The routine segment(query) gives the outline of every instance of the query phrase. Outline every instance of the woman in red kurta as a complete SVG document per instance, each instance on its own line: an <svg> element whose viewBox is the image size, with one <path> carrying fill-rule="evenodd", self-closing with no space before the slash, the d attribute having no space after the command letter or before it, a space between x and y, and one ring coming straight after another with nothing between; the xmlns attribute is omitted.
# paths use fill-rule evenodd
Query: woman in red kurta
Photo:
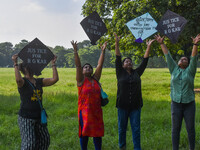
<svg viewBox="0 0 200 150"><path fill-rule="evenodd" d="M89 137L93 137L93 141L95 146L95 150L101 150L102 140L101 136L104 136L104 132L103 115L101 106L100 87L98 83L100 79L104 60L105 50L107 45L106 41L102 47L101 45L101 53L95 73L93 75L93 69L91 65L87 63L81 67L81 63L77 52L77 42L72 41L71 44L73 45L76 68L76 77L78 89L78 107L79 129L79 133L81 148L83 150L87 150L88 138Z"/></svg>

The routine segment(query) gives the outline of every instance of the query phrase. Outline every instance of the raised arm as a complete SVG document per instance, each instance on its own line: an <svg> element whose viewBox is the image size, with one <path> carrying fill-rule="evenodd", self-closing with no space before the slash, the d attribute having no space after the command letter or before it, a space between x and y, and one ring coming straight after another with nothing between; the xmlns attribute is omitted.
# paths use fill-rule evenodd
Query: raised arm
<svg viewBox="0 0 200 150"><path fill-rule="evenodd" d="M76 68L76 76L77 84L78 86L82 85L83 80L84 78L83 74L80 60L77 50L78 50L77 45L77 40L75 43L74 40L72 40L71 43L74 49L74 56Z"/></svg>
<svg viewBox="0 0 200 150"><path fill-rule="evenodd" d="M18 54L16 54L12 56L12 59L14 63L15 76L16 82L18 87L20 88L24 85L24 81L19 70L18 65L17 58L18 60Z"/></svg>
<svg viewBox="0 0 200 150"><path fill-rule="evenodd" d="M116 56L120 56L121 54L120 53L119 46L120 36L117 36L116 32L115 34L114 32L115 38L115 52Z"/></svg>
<svg viewBox="0 0 200 150"><path fill-rule="evenodd" d="M153 40L149 39L151 40L146 40L146 43L147 47L146 51L144 55L144 58L148 58L149 56L150 51L152 43L156 40L154 38Z"/></svg>
<svg viewBox="0 0 200 150"><path fill-rule="evenodd" d="M192 36L193 43L193 47L191 57L192 55L192 57L197 55L198 53L198 43L200 40L200 34L198 34L194 39Z"/></svg>
<svg viewBox="0 0 200 150"><path fill-rule="evenodd" d="M94 74L94 78L99 81L101 76L103 64L105 55L105 51L107 44L107 40L103 45L102 47L101 45L101 53L100 57L98 61L98 64Z"/></svg>
<svg viewBox="0 0 200 150"><path fill-rule="evenodd" d="M166 37L162 37L158 34L154 36L155 40L159 43L164 54L168 54L168 50L165 44L164 43L164 38Z"/></svg>
<svg viewBox="0 0 200 150"><path fill-rule="evenodd" d="M59 79L58 73L57 70L55 62L56 62L57 58L58 57L54 56L54 59L51 61L53 73L53 77L51 78L44 78L43 81L43 86L50 86L56 83Z"/></svg>
<svg viewBox="0 0 200 150"><path fill-rule="evenodd" d="M161 36L157 34L157 35L154 36L156 40L160 45L163 52L166 58L169 70L171 74L172 74L172 73L176 66L177 67L178 66L172 57L167 48L165 44L164 43L164 38L166 37L159 37Z"/></svg>

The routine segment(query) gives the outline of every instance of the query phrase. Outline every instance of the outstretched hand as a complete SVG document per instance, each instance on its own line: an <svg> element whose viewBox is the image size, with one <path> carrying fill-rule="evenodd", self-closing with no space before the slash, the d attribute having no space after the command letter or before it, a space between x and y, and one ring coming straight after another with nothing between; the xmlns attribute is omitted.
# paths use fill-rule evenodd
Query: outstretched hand
<svg viewBox="0 0 200 150"><path fill-rule="evenodd" d="M13 62L16 63L17 63L18 54L14 54L12 57Z"/></svg>
<svg viewBox="0 0 200 150"><path fill-rule="evenodd" d="M107 40L102 46L100 43L101 50L104 51L105 50L107 45Z"/></svg>
<svg viewBox="0 0 200 150"><path fill-rule="evenodd" d="M75 54L77 51L77 44L78 46L77 41L75 42L73 41L75 40L72 40L71 43L74 49Z"/></svg>
<svg viewBox="0 0 200 150"><path fill-rule="evenodd" d="M146 44L147 46L151 46L151 44L156 40L154 39L148 39L150 40L146 40Z"/></svg>
<svg viewBox="0 0 200 150"><path fill-rule="evenodd" d="M154 36L155 40L160 44L163 44L164 42L164 40L165 36L162 37L158 34Z"/></svg>
<svg viewBox="0 0 200 150"><path fill-rule="evenodd" d="M116 32L115 34L114 32L115 38L115 42L119 43L120 40L120 36L117 36Z"/></svg>
<svg viewBox="0 0 200 150"><path fill-rule="evenodd" d="M194 38L195 37L191 37L193 41L193 44L197 44L200 40L200 34L199 34Z"/></svg>
<svg viewBox="0 0 200 150"><path fill-rule="evenodd" d="M56 59L57 61L57 56L54 55L54 57L51 61L52 65L55 65Z"/></svg>

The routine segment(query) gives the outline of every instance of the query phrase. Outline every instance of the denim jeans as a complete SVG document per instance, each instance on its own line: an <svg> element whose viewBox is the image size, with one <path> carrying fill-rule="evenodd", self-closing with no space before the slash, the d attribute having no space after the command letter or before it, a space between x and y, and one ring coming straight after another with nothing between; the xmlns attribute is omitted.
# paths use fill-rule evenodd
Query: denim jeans
<svg viewBox="0 0 200 150"><path fill-rule="evenodd" d="M181 129L182 122L183 118L184 118L186 126L189 142L189 144L190 150L194 150L195 146L195 101L185 104L181 103L177 103L172 101L171 105L171 109L172 125L172 142L173 150L178 150L179 148L180 133Z"/></svg>
<svg viewBox="0 0 200 150"><path fill-rule="evenodd" d="M134 146L134 150L141 150L140 139L140 123L141 109L132 110L130 111L119 108L118 109L118 124L119 140L119 147L121 148L126 147L126 133L128 121L128 118L130 118L130 122L132 131L132 137Z"/></svg>

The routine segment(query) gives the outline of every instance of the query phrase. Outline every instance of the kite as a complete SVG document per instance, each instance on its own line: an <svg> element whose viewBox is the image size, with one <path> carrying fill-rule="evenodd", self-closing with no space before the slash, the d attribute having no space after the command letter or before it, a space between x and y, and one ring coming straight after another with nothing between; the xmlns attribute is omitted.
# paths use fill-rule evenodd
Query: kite
<svg viewBox="0 0 200 150"><path fill-rule="evenodd" d="M27 64L29 68L33 71L33 75L37 75L35 76L41 75L41 72L48 64L54 57L54 55L49 48L44 45L39 39L35 38L35 39L25 46L18 54L19 58L23 60L23 63Z"/></svg>
<svg viewBox="0 0 200 150"><path fill-rule="evenodd" d="M132 20L127 23L126 24L129 29L132 33L136 39L135 41L139 43L142 43L143 41L144 40L153 34L157 32L157 30L155 29L157 25L156 21L155 21L149 13L146 13Z"/></svg>
<svg viewBox="0 0 200 150"><path fill-rule="evenodd" d="M180 35L183 30L185 25L187 22L187 20L183 17L169 10L168 9L161 19L158 24L156 28L159 32L165 35L170 39L172 43L176 43L178 40L179 35Z"/></svg>
<svg viewBox="0 0 200 150"><path fill-rule="evenodd" d="M105 24L100 17L97 12L94 12L92 13L87 17L82 20L81 23L80 23L85 32L89 38L91 42L92 45L95 45L97 40L99 40L104 34L105 33L107 32L107 29Z"/></svg>

